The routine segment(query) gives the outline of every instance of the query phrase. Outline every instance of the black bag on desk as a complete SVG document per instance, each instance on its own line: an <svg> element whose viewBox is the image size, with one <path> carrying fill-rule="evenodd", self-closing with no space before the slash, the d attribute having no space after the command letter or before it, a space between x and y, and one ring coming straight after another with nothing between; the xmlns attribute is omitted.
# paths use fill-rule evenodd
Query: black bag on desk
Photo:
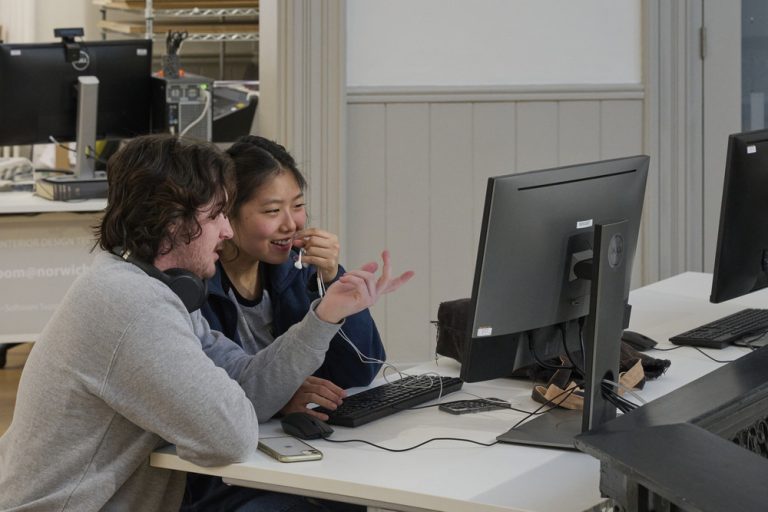
<svg viewBox="0 0 768 512"><path fill-rule="evenodd" d="M465 346L467 341L470 303L470 299L465 298L463 299L453 300L440 303L437 315L437 336L436 353L454 359L460 363L464 363Z"/></svg>
<svg viewBox="0 0 768 512"><path fill-rule="evenodd" d="M437 330L436 353L439 355L449 357L464 365L469 334L469 315L471 303L471 299L463 298L440 303L437 315L439 319L435 323ZM508 377L515 377L528 378L532 380L547 380L553 372L537 364L530 367L520 368ZM552 360L552 364L561 364L556 360Z"/></svg>
<svg viewBox="0 0 768 512"><path fill-rule="evenodd" d="M464 364L469 333L469 313L472 299L463 298L440 303L435 324L437 329L436 354L452 358L460 363ZM546 381L552 376L553 371L536 364L521 368L512 373L507 377L526 378L535 381ZM560 364L559 360L551 360L551 364Z"/></svg>

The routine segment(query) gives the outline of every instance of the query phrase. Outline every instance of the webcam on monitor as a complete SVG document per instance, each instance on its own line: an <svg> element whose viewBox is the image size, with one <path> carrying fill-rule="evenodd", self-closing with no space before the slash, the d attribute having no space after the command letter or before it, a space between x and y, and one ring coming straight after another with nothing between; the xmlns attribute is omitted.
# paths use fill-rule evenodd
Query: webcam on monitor
<svg viewBox="0 0 768 512"><path fill-rule="evenodd" d="M62 44L64 45L66 62L77 62L80 58L80 45L75 42L75 37L81 37L84 35L84 31L82 27L76 28L54 28L54 36L62 39Z"/></svg>

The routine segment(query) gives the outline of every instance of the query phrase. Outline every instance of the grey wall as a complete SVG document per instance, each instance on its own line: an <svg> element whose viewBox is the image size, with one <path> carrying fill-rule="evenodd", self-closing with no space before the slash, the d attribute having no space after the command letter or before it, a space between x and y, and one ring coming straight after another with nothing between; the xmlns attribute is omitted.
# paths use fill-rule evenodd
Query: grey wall
<svg viewBox="0 0 768 512"><path fill-rule="evenodd" d="M592 87L586 86L560 86L525 89L518 88L384 89L350 89L348 99L348 155L346 255L341 259L350 267L378 258L377 248L387 248L392 252L395 271L414 270L417 274L412 282L374 307L373 314L383 336L391 362L420 362L434 355L435 328L428 322L435 319L439 302L470 296L486 182L488 176L643 153L643 94L640 85ZM633 281L639 285L642 253L638 250Z"/></svg>

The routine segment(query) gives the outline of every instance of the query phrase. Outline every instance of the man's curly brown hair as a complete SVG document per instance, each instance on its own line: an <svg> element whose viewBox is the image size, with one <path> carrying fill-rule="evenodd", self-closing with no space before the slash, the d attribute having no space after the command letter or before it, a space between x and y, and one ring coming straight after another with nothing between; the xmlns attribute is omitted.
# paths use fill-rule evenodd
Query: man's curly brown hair
<svg viewBox="0 0 768 512"><path fill-rule="evenodd" d="M159 254L168 252L180 244L188 243L200 235L202 229L195 216L202 207L212 206L210 216L227 213L234 196L234 177L233 164L228 156L212 144L187 140L176 136L163 134L138 137L130 141L110 158L107 166L108 186L107 208L99 226L95 227L97 246L113 253L117 247L130 251L135 258L151 264Z"/></svg>

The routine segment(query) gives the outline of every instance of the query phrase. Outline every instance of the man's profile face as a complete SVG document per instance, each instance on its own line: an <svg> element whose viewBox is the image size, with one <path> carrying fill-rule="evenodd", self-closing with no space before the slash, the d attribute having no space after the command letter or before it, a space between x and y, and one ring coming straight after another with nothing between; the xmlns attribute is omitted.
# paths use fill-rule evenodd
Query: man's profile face
<svg viewBox="0 0 768 512"><path fill-rule="evenodd" d="M232 230L228 219L222 212L212 217L213 205L209 205L197 211L197 220L201 228L200 235L187 244L183 243L172 249L167 255L172 263L172 267L180 268L190 271L199 277L205 279L212 277L215 273L215 263L218 258L218 252L221 248L223 241L232 237Z"/></svg>

